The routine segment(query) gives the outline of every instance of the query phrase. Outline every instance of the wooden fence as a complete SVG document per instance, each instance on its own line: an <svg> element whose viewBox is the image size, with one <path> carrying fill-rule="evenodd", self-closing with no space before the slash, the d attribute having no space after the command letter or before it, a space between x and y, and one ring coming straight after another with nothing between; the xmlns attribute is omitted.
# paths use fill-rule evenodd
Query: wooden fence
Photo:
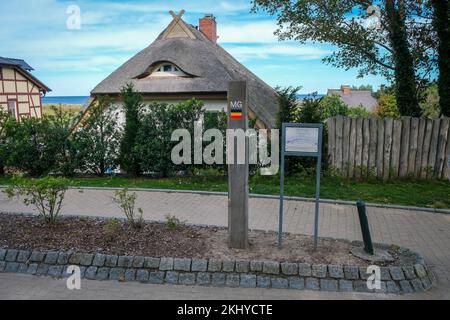
<svg viewBox="0 0 450 320"><path fill-rule="evenodd" d="M344 176L358 178L373 175L385 179L392 179L410 177L415 177L421 179L429 179L433 178L446 179L449 175L448 159L450 152L450 118L431 119L404 117L400 119L356 118L350 118L340 116L328 119L328 160L330 165L340 171Z"/></svg>

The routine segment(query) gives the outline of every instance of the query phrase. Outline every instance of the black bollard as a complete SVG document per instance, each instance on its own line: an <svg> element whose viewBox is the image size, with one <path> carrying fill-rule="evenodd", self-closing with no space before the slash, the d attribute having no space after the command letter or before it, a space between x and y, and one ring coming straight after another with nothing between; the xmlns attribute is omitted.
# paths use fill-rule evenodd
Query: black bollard
<svg viewBox="0 0 450 320"><path fill-rule="evenodd" d="M370 255L374 255L374 251L371 237L369 225L367 216L366 211L366 207L364 201L358 199L357 204L358 212L361 228L364 244L364 251Z"/></svg>

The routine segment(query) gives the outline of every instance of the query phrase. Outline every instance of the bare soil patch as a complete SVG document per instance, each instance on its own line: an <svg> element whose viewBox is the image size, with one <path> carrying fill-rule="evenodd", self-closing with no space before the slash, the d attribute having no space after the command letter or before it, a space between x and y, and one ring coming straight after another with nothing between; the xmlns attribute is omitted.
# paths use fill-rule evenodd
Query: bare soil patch
<svg viewBox="0 0 450 320"><path fill-rule="evenodd" d="M355 246L348 241L329 239L320 239L318 251L313 251L313 239L309 236L290 234L285 234L283 250L278 249L276 233L255 231L249 232L250 246L245 250L229 249L227 245L227 230L215 227L201 227L180 225L174 230L169 230L165 224L155 223L148 223L140 230L132 229L125 221L84 218L61 218L59 224L52 226L46 226L39 217L0 213L0 248L10 248L26 250L58 250L82 252L99 252L107 254L148 256L155 257L185 257L231 259L264 260L349 265L369 266L369 263L352 255L349 251ZM389 252L396 260L385 265L402 265L414 263L414 256L406 254L396 246L392 246Z"/></svg>

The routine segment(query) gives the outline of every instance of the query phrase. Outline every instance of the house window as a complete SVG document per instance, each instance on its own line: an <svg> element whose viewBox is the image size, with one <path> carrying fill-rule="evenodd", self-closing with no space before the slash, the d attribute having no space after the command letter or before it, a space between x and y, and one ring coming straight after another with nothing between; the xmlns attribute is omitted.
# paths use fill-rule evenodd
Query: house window
<svg viewBox="0 0 450 320"><path fill-rule="evenodd" d="M163 63L155 68L153 73L149 76L156 77L160 77L175 76L184 77L188 76L188 75L184 73L181 69L174 65L170 63Z"/></svg>
<svg viewBox="0 0 450 320"><path fill-rule="evenodd" d="M9 100L8 103L8 112L11 116L16 117L17 103L17 101L13 100Z"/></svg>
<svg viewBox="0 0 450 320"><path fill-rule="evenodd" d="M3 80L3 68L0 67L0 80Z"/></svg>

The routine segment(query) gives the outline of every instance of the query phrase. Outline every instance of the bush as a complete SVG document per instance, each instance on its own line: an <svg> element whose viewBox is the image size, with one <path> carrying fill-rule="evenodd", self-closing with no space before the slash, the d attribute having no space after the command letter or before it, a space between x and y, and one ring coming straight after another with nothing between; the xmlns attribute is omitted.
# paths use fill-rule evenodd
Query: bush
<svg viewBox="0 0 450 320"><path fill-rule="evenodd" d="M116 192L114 200L118 205L126 216L127 220L134 229L140 229L144 226L143 211L141 207L138 210L139 215L136 214L135 209L135 205L137 197L136 193L129 194L128 189L124 189Z"/></svg>
<svg viewBox="0 0 450 320"><path fill-rule="evenodd" d="M33 205L35 207L46 224L54 224L57 222L64 198L66 192L68 188L69 182L67 179L59 177L47 177L40 179L29 179L18 176L15 176L12 181L12 184L4 191L10 199L15 196L22 196L24 204L28 206Z"/></svg>
<svg viewBox="0 0 450 320"><path fill-rule="evenodd" d="M372 114L366 109L362 106L358 106L360 107L353 107L349 108L348 112L348 116L352 118L356 118L360 117L365 118L369 118Z"/></svg>
<svg viewBox="0 0 450 320"><path fill-rule="evenodd" d="M139 176L142 172L140 165L141 161L136 150L136 140L141 124L140 120L144 106L143 103L143 98L140 93L135 91L132 84L129 84L122 89L122 93L123 106L125 114L125 120L124 133L120 145L120 153L119 162L122 170L135 176Z"/></svg>
<svg viewBox="0 0 450 320"><path fill-rule="evenodd" d="M73 138L72 133L73 125L76 120L72 117L72 112L65 109L60 104L59 107L54 106L50 107L52 111L50 115L45 116L44 121L48 123L51 132L55 140L60 145L55 155L55 165L50 171L66 176L70 176L74 175L75 171L79 169L81 160L80 155L80 150Z"/></svg>
<svg viewBox="0 0 450 320"><path fill-rule="evenodd" d="M14 125L11 123L15 123L14 119L10 115L8 112L5 111L4 112L0 105L0 175L4 175L4 168L9 157L10 152L11 148L11 143L9 138L6 131L10 131L9 126Z"/></svg>
<svg viewBox="0 0 450 320"><path fill-rule="evenodd" d="M9 124L5 128L4 134L7 139L7 145L9 152L6 161L6 165L12 168L29 174L32 176L41 176L52 172L56 173L60 173L66 176L72 175L78 167L77 156L77 149L70 138L73 119L61 108L53 107L53 115L49 116L45 116L41 119L35 118L23 118L19 121L11 120Z"/></svg>
<svg viewBox="0 0 450 320"><path fill-rule="evenodd" d="M301 87L286 87L288 88L275 87L278 94L279 114L278 113L277 126L281 128L282 123L297 122L298 120L298 114L300 102L298 100L298 93L301 89Z"/></svg>
<svg viewBox="0 0 450 320"><path fill-rule="evenodd" d="M431 119L438 118L440 115L440 111L438 87L436 83L434 83L431 85L425 90L424 95L423 101L421 101L420 105L423 111L423 116Z"/></svg>
<svg viewBox="0 0 450 320"><path fill-rule="evenodd" d="M345 116L349 116L349 108L341 99L339 95L335 94L323 97L319 102L320 116L321 121L319 122L324 122L328 119L340 115Z"/></svg>
<svg viewBox="0 0 450 320"><path fill-rule="evenodd" d="M378 102L378 106L376 110L376 115L382 118L399 118L400 116L399 109L398 111L397 105L397 101L395 95L391 94L386 94L379 97Z"/></svg>
<svg viewBox="0 0 450 320"><path fill-rule="evenodd" d="M175 168L171 158L172 148L179 143L171 141L172 133L177 129L188 129L192 138L194 135L194 122L199 120L203 114L203 103L196 100L191 100L174 105L162 103L152 103L143 117L136 139L136 152L141 160L140 165L144 172L158 173L166 178ZM186 165L183 167L176 167L187 170L192 166ZM195 141L191 141L193 146Z"/></svg>
<svg viewBox="0 0 450 320"><path fill-rule="evenodd" d="M23 172L26 172L33 176L39 176L49 172L56 166L56 159L55 155L58 154L61 148L61 141L55 136L55 132L52 130L51 123L45 119L28 118L30 119L23 119L8 128L7 135L12 139L14 147L12 149L7 161L7 165Z"/></svg>
<svg viewBox="0 0 450 320"><path fill-rule="evenodd" d="M109 97L100 97L97 103L90 108L88 117L81 122L81 127L72 135L79 151L82 162L80 166L84 171L91 172L101 177L106 171L115 169L117 165L119 152L119 145L121 132L118 123L118 111L113 108Z"/></svg>
<svg viewBox="0 0 450 320"><path fill-rule="evenodd" d="M182 223L176 216L168 215L167 214L165 225L167 229L172 231L177 229Z"/></svg>

